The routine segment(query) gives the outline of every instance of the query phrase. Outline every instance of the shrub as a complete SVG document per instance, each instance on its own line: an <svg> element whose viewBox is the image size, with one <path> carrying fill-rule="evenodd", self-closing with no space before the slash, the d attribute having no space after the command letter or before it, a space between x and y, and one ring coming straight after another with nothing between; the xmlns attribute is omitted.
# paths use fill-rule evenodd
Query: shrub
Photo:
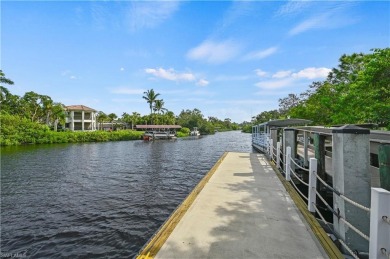
<svg viewBox="0 0 390 259"><path fill-rule="evenodd" d="M52 131L46 126L15 115L10 115L6 113L0 113L0 145L2 146L26 144L38 144L61 143L90 142L118 141L123 140L139 140L144 132L140 131L127 130L123 130L111 132L103 131L88 131L84 132L78 131L77 132L67 131L56 132Z"/></svg>

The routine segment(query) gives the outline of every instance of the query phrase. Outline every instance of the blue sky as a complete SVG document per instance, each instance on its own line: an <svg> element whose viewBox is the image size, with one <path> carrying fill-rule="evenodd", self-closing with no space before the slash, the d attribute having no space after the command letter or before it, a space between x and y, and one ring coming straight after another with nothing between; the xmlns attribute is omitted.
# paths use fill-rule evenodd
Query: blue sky
<svg viewBox="0 0 390 259"><path fill-rule="evenodd" d="M145 90L152 89L161 94L166 108L178 115L182 109L200 109L205 116L215 116L221 119L230 118L236 122L248 121L260 112L278 108L278 100L290 93L300 93L306 90L311 82L323 80L331 68L336 67L341 55L359 52L369 53L372 48L390 47L390 1L181 1L177 2L129 1L1 1L1 69L16 84L9 87L13 94L23 95L27 90L50 96L55 101L68 105L82 104L107 113L116 113L119 117L124 112L131 113L135 111L144 115L149 113L149 106L142 97Z"/></svg>

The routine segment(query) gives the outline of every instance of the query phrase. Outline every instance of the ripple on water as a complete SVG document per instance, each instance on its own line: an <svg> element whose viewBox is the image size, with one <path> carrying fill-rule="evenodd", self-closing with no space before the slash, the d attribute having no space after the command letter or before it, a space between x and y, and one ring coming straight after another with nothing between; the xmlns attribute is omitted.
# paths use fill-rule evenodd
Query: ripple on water
<svg viewBox="0 0 390 259"><path fill-rule="evenodd" d="M132 141L101 143L46 145L1 148L1 172L1 253L25 253L28 258L56 258L60 257L79 258L117 258L134 256L145 243L169 216L225 151L251 152L250 135L237 132L226 132L197 139L191 138L172 141L158 141L154 142Z"/></svg>

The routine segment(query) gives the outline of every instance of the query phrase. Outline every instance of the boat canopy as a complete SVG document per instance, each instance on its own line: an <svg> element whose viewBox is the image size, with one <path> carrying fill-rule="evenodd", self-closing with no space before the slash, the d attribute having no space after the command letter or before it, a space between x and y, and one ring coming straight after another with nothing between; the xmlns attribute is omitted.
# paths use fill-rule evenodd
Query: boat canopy
<svg viewBox="0 0 390 259"><path fill-rule="evenodd" d="M135 125L136 129L180 129L183 128L179 125Z"/></svg>

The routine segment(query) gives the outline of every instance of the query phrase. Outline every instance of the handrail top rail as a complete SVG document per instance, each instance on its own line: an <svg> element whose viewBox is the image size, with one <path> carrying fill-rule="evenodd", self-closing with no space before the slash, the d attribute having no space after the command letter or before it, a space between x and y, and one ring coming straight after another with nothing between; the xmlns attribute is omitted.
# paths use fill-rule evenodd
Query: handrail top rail
<svg viewBox="0 0 390 259"><path fill-rule="evenodd" d="M327 135L331 136L332 134L332 130L336 129L338 128L333 127L313 126L302 126L298 127L294 127L299 131L313 133L318 133L323 135ZM386 143L390 143L390 131L370 130L370 141L375 142Z"/></svg>
<svg viewBox="0 0 390 259"><path fill-rule="evenodd" d="M300 119L296 118L294 119L280 119L272 120L258 124L257 124L258 126L285 127L295 125L308 124L312 123L312 121L304 119Z"/></svg>

